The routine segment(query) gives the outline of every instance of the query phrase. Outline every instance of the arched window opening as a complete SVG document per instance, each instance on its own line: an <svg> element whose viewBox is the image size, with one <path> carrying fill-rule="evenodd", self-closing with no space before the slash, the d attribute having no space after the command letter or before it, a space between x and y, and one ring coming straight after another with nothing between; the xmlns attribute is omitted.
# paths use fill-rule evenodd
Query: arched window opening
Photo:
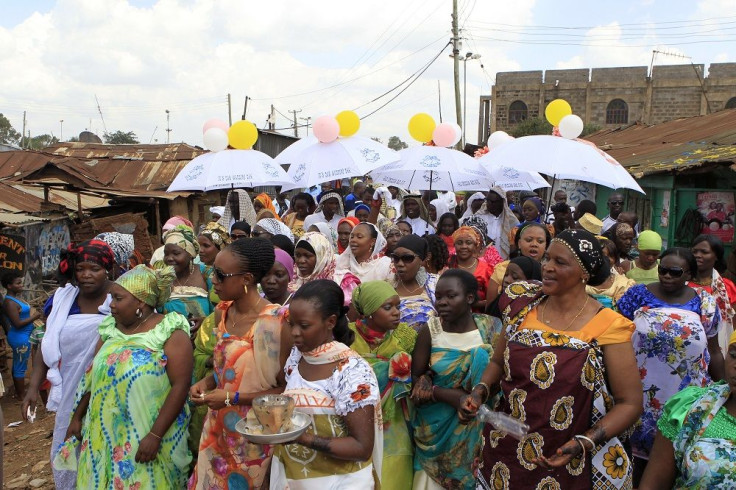
<svg viewBox="0 0 736 490"><path fill-rule="evenodd" d="M628 124L628 106L625 101L618 99L613 99L608 105L606 111L606 124Z"/></svg>

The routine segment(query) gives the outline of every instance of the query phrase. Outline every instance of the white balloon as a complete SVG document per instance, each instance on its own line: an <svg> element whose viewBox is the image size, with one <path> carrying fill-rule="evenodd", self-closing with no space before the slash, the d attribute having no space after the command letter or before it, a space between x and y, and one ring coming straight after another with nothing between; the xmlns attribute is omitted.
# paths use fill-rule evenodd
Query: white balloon
<svg viewBox="0 0 736 490"><path fill-rule="evenodd" d="M580 136L584 127L584 123L579 116L572 114L562 118L559 124L559 132L562 137L569 139L574 139Z"/></svg>
<svg viewBox="0 0 736 490"><path fill-rule="evenodd" d="M228 135L224 130L218 127L214 127L208 129L204 134L203 139L205 147L214 152L220 151L226 149L228 145Z"/></svg>
<svg viewBox="0 0 736 490"><path fill-rule="evenodd" d="M453 126L456 132L455 138L450 146L454 146L461 140L462 136L462 129L457 123L451 122L447 124L449 124Z"/></svg>
<svg viewBox="0 0 736 490"><path fill-rule="evenodd" d="M489 137L487 145L489 149L493 149L515 138L502 131L494 131Z"/></svg>

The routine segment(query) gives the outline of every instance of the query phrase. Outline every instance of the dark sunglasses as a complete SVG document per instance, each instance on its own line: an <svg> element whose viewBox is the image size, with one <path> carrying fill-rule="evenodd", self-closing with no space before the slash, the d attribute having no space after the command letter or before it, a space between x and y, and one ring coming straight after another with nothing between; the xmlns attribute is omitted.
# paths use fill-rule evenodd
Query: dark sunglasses
<svg viewBox="0 0 736 490"><path fill-rule="evenodd" d="M248 235L244 233L242 234L232 234L231 232L230 236L232 240L237 240L243 238L247 238L248 236Z"/></svg>
<svg viewBox="0 0 736 490"><path fill-rule="evenodd" d="M213 272L218 282L222 282L226 279L230 277L242 275L246 274L244 273L225 273L220 269L214 266L213 271Z"/></svg>
<svg viewBox="0 0 736 490"><path fill-rule="evenodd" d="M679 267L665 267L660 265L658 268L658 274L662 276L668 275L674 278L680 278L684 273L689 272Z"/></svg>
<svg viewBox="0 0 736 490"><path fill-rule="evenodd" d="M404 264L408 264L414 261L418 256L411 254L407 254L401 255L391 254L391 259L392 259L394 263L398 263L400 261L404 263Z"/></svg>
<svg viewBox="0 0 736 490"><path fill-rule="evenodd" d="M609 204L616 205L623 205L624 203L624 201L610 201Z"/></svg>

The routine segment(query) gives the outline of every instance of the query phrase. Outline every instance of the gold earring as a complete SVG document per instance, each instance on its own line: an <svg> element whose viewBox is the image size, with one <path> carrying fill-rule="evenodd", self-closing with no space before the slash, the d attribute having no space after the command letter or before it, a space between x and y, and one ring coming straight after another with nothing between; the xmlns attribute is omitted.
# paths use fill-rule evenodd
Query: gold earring
<svg viewBox="0 0 736 490"><path fill-rule="evenodd" d="M248 290L247 285L245 285L243 286L244 292L247 296L248 293Z"/></svg>

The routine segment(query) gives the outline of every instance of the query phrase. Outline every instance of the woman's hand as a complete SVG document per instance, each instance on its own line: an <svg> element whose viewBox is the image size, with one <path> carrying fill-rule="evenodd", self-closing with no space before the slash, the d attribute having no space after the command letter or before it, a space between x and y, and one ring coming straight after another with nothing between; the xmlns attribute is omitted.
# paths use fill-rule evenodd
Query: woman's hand
<svg viewBox="0 0 736 490"><path fill-rule="evenodd" d="M471 393L461 398L458 413L459 420L462 424L466 424L472 421L476 417L478 409L483 403L481 395L478 394L477 390L473 390Z"/></svg>
<svg viewBox="0 0 736 490"><path fill-rule="evenodd" d="M204 396L204 402L210 409L214 410L218 410L226 407L225 401L227 396L226 391L220 389L216 389L211 391ZM232 403L234 392L230 392L229 395L230 402Z"/></svg>
<svg viewBox="0 0 736 490"><path fill-rule="evenodd" d="M160 448L161 440L157 437L149 432L140 442L138 449L135 456L135 461L138 463L145 463L155 460Z"/></svg>
<svg viewBox="0 0 736 490"><path fill-rule="evenodd" d="M189 398L194 404L201 405L205 403L204 398L208 391L208 385L207 378L206 378L199 381L192 386L189 391Z"/></svg>
<svg viewBox="0 0 736 490"><path fill-rule="evenodd" d="M38 391L33 389L29 388L26 392L25 396L22 402L21 413L23 419L27 421L28 419L27 415L29 411L32 413L36 410L38 394Z"/></svg>
<svg viewBox="0 0 736 490"><path fill-rule="evenodd" d="M197 335L197 333L202 324L204 320L204 318L191 318L189 319L190 329L190 338L193 342L196 339Z"/></svg>
<svg viewBox="0 0 736 490"><path fill-rule="evenodd" d="M414 385L410 397L413 403L420 405L432 401L432 394L433 384L430 377L424 373Z"/></svg>
<svg viewBox="0 0 736 490"><path fill-rule="evenodd" d="M548 458L542 455L535 459L533 462L543 468L551 471L556 468L562 467L570 462L577 455L581 454L582 450L581 443L574 439L572 439L562 446L558 448L554 455ZM582 444L586 444L584 441Z"/></svg>
<svg viewBox="0 0 736 490"><path fill-rule="evenodd" d="M81 433L82 425L82 421L77 417L72 417L64 438L66 440L73 436L75 436L80 442L82 438Z"/></svg>
<svg viewBox="0 0 736 490"><path fill-rule="evenodd" d="M214 364L214 359L212 355L205 360L205 367L209 368L213 368Z"/></svg>

